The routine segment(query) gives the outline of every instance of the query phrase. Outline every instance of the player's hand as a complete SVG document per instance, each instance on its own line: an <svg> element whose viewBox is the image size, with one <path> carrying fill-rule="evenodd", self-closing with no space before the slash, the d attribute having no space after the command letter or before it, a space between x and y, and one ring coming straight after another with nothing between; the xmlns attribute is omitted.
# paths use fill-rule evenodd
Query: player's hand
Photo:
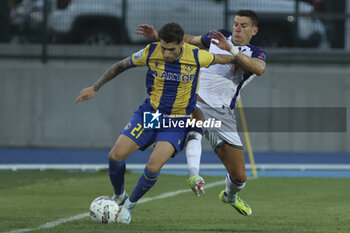
<svg viewBox="0 0 350 233"><path fill-rule="evenodd" d="M199 197L201 193L204 193L204 187L205 183L204 179L200 176L193 176L188 179L188 183L190 187L194 193L195 195Z"/></svg>
<svg viewBox="0 0 350 233"><path fill-rule="evenodd" d="M90 99L94 96L96 92L93 88L94 87L90 87L82 89L80 93L75 100L75 104L76 104L81 101L84 101Z"/></svg>
<svg viewBox="0 0 350 233"><path fill-rule="evenodd" d="M232 47L228 42L226 38L221 32L215 31L211 31L209 36L210 38L218 40L219 41L211 40L211 44L212 43L220 48L220 49L225 50L229 52L232 48Z"/></svg>
<svg viewBox="0 0 350 233"><path fill-rule="evenodd" d="M136 30L136 34L138 34L142 35L148 39L149 40L158 40L158 33L154 27L150 25L146 24L142 24L138 26Z"/></svg>

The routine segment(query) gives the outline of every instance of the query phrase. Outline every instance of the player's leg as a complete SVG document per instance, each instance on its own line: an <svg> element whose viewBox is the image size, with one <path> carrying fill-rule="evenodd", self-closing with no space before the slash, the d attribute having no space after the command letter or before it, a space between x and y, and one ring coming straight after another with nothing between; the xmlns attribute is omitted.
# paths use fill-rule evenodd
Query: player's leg
<svg viewBox="0 0 350 233"><path fill-rule="evenodd" d="M239 148L235 148L235 147L226 143L224 143L217 149L216 153L223 163L225 167L228 172L225 179L226 187L219 195L219 199L224 202L232 205L237 211L243 215L251 215L252 211L249 205L248 205L239 198L237 194L244 188L247 180L245 169L245 163L243 149Z"/></svg>
<svg viewBox="0 0 350 233"><path fill-rule="evenodd" d="M111 160L118 161L122 161L126 159L130 155L138 149L140 148L138 144L130 138L127 136L121 133L114 145L110 151L108 155L108 158Z"/></svg>
<svg viewBox="0 0 350 233"><path fill-rule="evenodd" d="M201 142L203 131L201 128L197 128L195 127L188 129L188 131L186 141L185 149L188 167L190 175L190 177L197 176L199 175L200 160L202 151ZM197 121L204 121L204 116L202 112L197 106L192 114L192 119L194 119Z"/></svg>
<svg viewBox="0 0 350 233"><path fill-rule="evenodd" d="M201 142L202 136L202 134L198 132L194 131L189 131L187 135L185 152L186 154L187 163L190 177L197 176L199 176L200 162L202 150Z"/></svg>
<svg viewBox="0 0 350 233"><path fill-rule="evenodd" d="M225 198L230 202L235 202L237 198L237 194L245 187L246 180L247 180L245 168L245 162L243 149L238 147L233 146L225 142L224 142L217 148L216 153L220 159L223 163L228 173L227 174L225 180L226 185L225 192Z"/></svg>
<svg viewBox="0 0 350 233"><path fill-rule="evenodd" d="M161 128L157 133L155 140L155 147L147 163L145 168L144 173L140 178L137 185L134 190L131 196L125 202L118 217L117 221L123 223L130 223L133 209L138 201L156 182L160 171L162 167L169 159L176 152L181 151L184 144L186 133L186 129L184 128L167 129Z"/></svg>
<svg viewBox="0 0 350 233"><path fill-rule="evenodd" d="M202 150L201 142L203 131L201 128L191 128L187 134L185 149L188 168L189 170L189 177L188 182L191 188L197 196L204 192L204 185L205 183L203 178L199 175L200 163L201 156ZM199 108L195 108L195 110L193 113L193 119L204 121L204 116L202 112Z"/></svg>
<svg viewBox="0 0 350 233"><path fill-rule="evenodd" d="M175 150L172 144L166 141L158 141L156 144L154 149L144 169L144 174L140 178L136 187L132 193L129 198L131 202L137 202L156 182L161 169L164 164L168 161L170 157L174 154Z"/></svg>
<svg viewBox="0 0 350 233"><path fill-rule="evenodd" d="M109 171L110 179L114 189L114 194L113 199L118 203L116 204L122 205L128 196L124 189L124 185L125 163L125 159L135 151L140 148L141 149L145 148L153 142L154 138L154 132L151 130L145 130L143 127L143 113L147 108L147 103L143 103L139 108L134 114L131 120L124 128L121 132L121 134L113 147L109 153Z"/></svg>
<svg viewBox="0 0 350 233"><path fill-rule="evenodd" d="M143 173L140 178L133 192L130 196L125 202L118 216L117 221L120 223L131 223L131 217L133 210L136 205L137 201L150 189L151 189L156 182L158 178L160 171L162 167L174 153L175 149L173 145L166 141L158 141L156 144L154 149L147 163Z"/></svg>
<svg viewBox="0 0 350 233"><path fill-rule="evenodd" d="M227 143L222 143L220 147L216 150L216 153L220 159L223 163L230 177L229 178L235 182L241 184L245 183L247 179L245 167L245 161L243 149L237 146L237 147L234 146Z"/></svg>
<svg viewBox="0 0 350 233"><path fill-rule="evenodd" d="M125 159L140 147L131 139L122 133L117 140L113 147L110 151L108 156L109 160L109 170L108 168L110 180L114 190L113 200L114 199L118 205L123 205L123 204L128 196L124 189L124 177L126 169Z"/></svg>
<svg viewBox="0 0 350 233"><path fill-rule="evenodd" d="M230 109L222 108L224 109L207 108L202 109L207 119L207 116L214 119L221 120L222 124L221 128L213 128L209 130L206 130L205 135L209 141L214 151L222 161L228 173L225 180L226 188L220 193L219 197L223 202L231 204L240 213L244 215L251 215L251 208L242 201L237 195L238 192L242 190L245 186L246 179L244 154L242 147L242 143L236 129L236 122L234 114Z"/></svg>
<svg viewBox="0 0 350 233"><path fill-rule="evenodd" d="M219 199L225 203L232 205L239 213L246 216L252 214L251 207L238 197L238 193L244 189L247 179L245 169L245 162L243 149L229 144L224 141L223 140L217 148L216 153L220 159L223 163L228 173L227 174L225 180L226 185L225 190L221 191L219 195Z"/></svg>

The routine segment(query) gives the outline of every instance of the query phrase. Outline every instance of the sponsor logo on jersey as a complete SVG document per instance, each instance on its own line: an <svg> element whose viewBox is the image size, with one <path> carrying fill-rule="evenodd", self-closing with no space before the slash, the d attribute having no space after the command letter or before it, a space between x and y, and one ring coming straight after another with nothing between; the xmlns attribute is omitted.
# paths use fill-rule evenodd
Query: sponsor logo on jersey
<svg viewBox="0 0 350 233"><path fill-rule="evenodd" d="M134 54L134 58L135 60L141 57L143 53L143 49Z"/></svg>
<svg viewBox="0 0 350 233"><path fill-rule="evenodd" d="M162 73L161 78L162 78L166 80L175 81L188 82L192 81L195 77L195 74L189 75L178 73L168 72L166 71Z"/></svg>

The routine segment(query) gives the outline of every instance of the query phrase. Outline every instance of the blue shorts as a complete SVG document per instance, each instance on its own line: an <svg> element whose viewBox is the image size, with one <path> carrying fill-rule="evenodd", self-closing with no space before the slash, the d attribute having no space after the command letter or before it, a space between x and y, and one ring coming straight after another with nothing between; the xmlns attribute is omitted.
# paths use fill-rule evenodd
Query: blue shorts
<svg viewBox="0 0 350 233"><path fill-rule="evenodd" d="M140 148L140 150L144 150L148 147L155 142L162 141L166 141L172 144L177 152L181 151L183 148L187 130L184 128L164 128L162 127L158 129L145 129L143 123L143 118L144 112L153 112L155 111L151 105L149 99L146 99L142 105L138 109L134 114L130 121L124 128L120 133L127 136L137 143ZM177 121L181 118L169 118L173 121Z"/></svg>

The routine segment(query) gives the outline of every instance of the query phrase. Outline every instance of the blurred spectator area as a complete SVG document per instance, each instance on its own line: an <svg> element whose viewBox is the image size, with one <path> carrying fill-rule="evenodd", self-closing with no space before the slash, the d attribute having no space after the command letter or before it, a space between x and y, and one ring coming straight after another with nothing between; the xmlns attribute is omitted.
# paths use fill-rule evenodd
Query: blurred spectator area
<svg viewBox="0 0 350 233"><path fill-rule="evenodd" d="M0 2L0 42L8 42L10 39L10 24L9 22L10 12L15 6L21 2L21 0L3 0L1 1Z"/></svg>
<svg viewBox="0 0 350 233"><path fill-rule="evenodd" d="M172 21L180 23L187 34L200 35L215 29L225 28L231 31L233 16L239 9L251 9L258 13L260 22L258 35L253 39L252 43L264 48L268 53L270 61L288 62L314 59L314 62L320 62L324 56L332 56L326 60L336 62L340 60L349 62L348 55L350 44L350 9L350 0L202 0L98 0L1 0L0 5L0 57L15 58L38 58L43 60L56 58L69 59L112 59L124 57L144 46L147 42L142 36L134 34L138 24L147 23L153 25L158 29L164 24Z"/></svg>
<svg viewBox="0 0 350 233"><path fill-rule="evenodd" d="M316 10L316 14L325 24L327 29L327 33L332 48L344 48L345 42L345 22L350 19L348 15L350 12L346 12L347 0L336 0L338 1L330 0L302 0L314 5ZM350 1L347 2L350 4Z"/></svg>

